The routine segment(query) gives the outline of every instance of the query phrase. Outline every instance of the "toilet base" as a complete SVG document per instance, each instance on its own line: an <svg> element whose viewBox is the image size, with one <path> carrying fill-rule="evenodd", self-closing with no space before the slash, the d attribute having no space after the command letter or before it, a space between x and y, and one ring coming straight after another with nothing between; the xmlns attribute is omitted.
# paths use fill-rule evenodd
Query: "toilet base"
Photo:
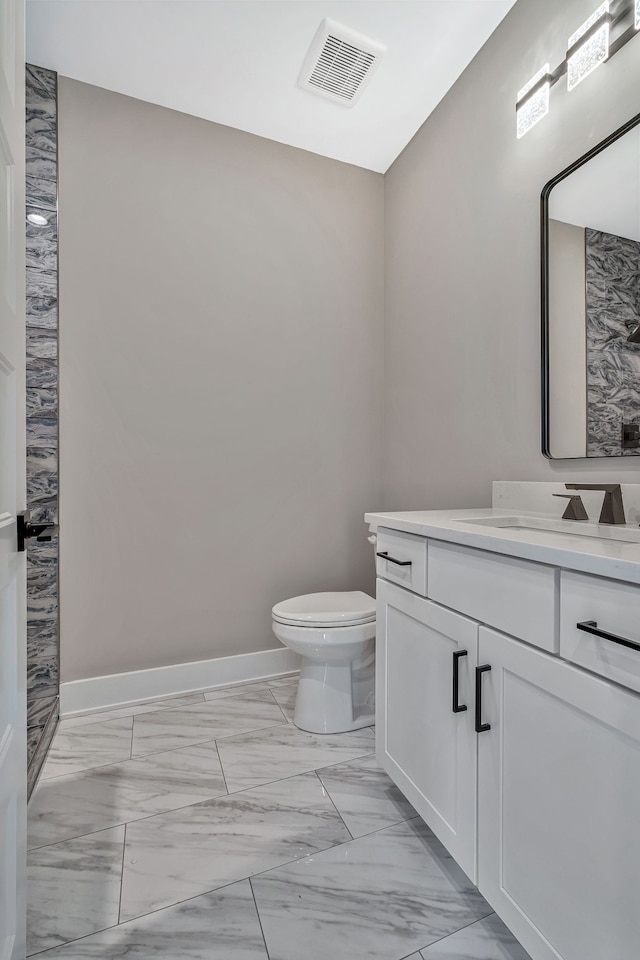
<svg viewBox="0 0 640 960"><path fill-rule="evenodd" d="M352 683L352 661L330 662L308 659L303 657L302 661L293 722L295 726L307 732L319 734L332 734L357 730L375 723L375 716L371 712L371 702L361 707L354 706Z"/></svg>

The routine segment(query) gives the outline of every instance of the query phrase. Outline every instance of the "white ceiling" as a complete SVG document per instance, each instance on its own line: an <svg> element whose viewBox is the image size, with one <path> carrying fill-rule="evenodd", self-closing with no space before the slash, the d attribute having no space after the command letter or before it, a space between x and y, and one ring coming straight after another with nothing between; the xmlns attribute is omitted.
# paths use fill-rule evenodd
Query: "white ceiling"
<svg viewBox="0 0 640 960"><path fill-rule="evenodd" d="M310 0L27 0L27 60L72 78L380 172L388 168L513 5L513 0ZM336 104L297 87L297 79L307 51L321 20L328 16L387 45L389 49L361 99L352 108Z"/></svg>

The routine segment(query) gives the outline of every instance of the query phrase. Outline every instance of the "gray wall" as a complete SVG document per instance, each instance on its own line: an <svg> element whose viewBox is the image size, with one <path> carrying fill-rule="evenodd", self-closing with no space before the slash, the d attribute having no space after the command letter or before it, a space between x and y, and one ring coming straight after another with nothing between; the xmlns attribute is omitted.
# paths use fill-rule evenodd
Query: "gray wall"
<svg viewBox="0 0 640 960"><path fill-rule="evenodd" d="M587 340L585 290L586 280L585 255L585 229L574 224L549 218L549 387L551 451L554 457L573 457L584 458L587 454Z"/></svg>
<svg viewBox="0 0 640 960"><path fill-rule="evenodd" d="M570 94L561 82L551 90L551 114L519 142L515 135L515 95L547 59L553 68L564 58L568 36L593 12L593 0L520 0L385 176L386 282L385 363L384 503L387 509L488 505L492 479L564 480L573 479L635 481L639 472L632 458L624 460L547 462L540 453L539 402L539 194L545 182L639 110L640 41L637 37Z"/></svg>
<svg viewBox="0 0 640 960"><path fill-rule="evenodd" d="M303 592L373 587L373 562L361 514L381 505L383 182L382 176L60 77L59 84L60 216L60 468L62 681L277 647L270 625L270 607L277 600Z"/></svg>

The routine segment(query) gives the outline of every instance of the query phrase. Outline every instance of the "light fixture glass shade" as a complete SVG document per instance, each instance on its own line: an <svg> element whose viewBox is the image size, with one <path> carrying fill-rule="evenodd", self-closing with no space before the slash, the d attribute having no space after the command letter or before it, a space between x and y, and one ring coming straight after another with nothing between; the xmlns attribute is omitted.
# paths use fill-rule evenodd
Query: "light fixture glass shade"
<svg viewBox="0 0 640 960"><path fill-rule="evenodd" d="M567 67L568 89L572 90L576 86L603 62L607 59L609 51L609 38L610 30L608 20L605 20L600 27L586 39L568 59ZM569 39L568 44L569 49L575 46L584 35L602 18L609 13L610 1L605 0Z"/></svg>
<svg viewBox="0 0 640 960"><path fill-rule="evenodd" d="M549 111L550 83L548 80L520 106L516 110L517 134L518 139L522 137L545 116ZM542 78L549 75L549 64L547 63L538 71L518 93L517 98L518 103L537 85Z"/></svg>

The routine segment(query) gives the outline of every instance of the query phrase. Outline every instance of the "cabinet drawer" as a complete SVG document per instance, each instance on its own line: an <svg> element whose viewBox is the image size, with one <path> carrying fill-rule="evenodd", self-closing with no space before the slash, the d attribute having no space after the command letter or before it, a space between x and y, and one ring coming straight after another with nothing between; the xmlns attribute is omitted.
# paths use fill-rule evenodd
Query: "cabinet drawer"
<svg viewBox="0 0 640 960"><path fill-rule="evenodd" d="M615 636L640 644L640 586L567 571L561 572L560 611L560 653L562 657L613 681L640 692L640 652L610 640L579 630L576 624L594 621L599 629Z"/></svg>
<svg viewBox="0 0 640 960"><path fill-rule="evenodd" d="M376 557L376 571L378 577L400 585L422 596L426 596L427 550L427 541L424 537L380 527L377 532ZM380 557L381 553L385 553L388 557Z"/></svg>
<svg viewBox="0 0 640 960"><path fill-rule="evenodd" d="M558 595L558 571L553 567L476 549L430 540L428 558L428 595L430 599L460 612L474 619L553 653L558 653L557 599Z"/></svg>

